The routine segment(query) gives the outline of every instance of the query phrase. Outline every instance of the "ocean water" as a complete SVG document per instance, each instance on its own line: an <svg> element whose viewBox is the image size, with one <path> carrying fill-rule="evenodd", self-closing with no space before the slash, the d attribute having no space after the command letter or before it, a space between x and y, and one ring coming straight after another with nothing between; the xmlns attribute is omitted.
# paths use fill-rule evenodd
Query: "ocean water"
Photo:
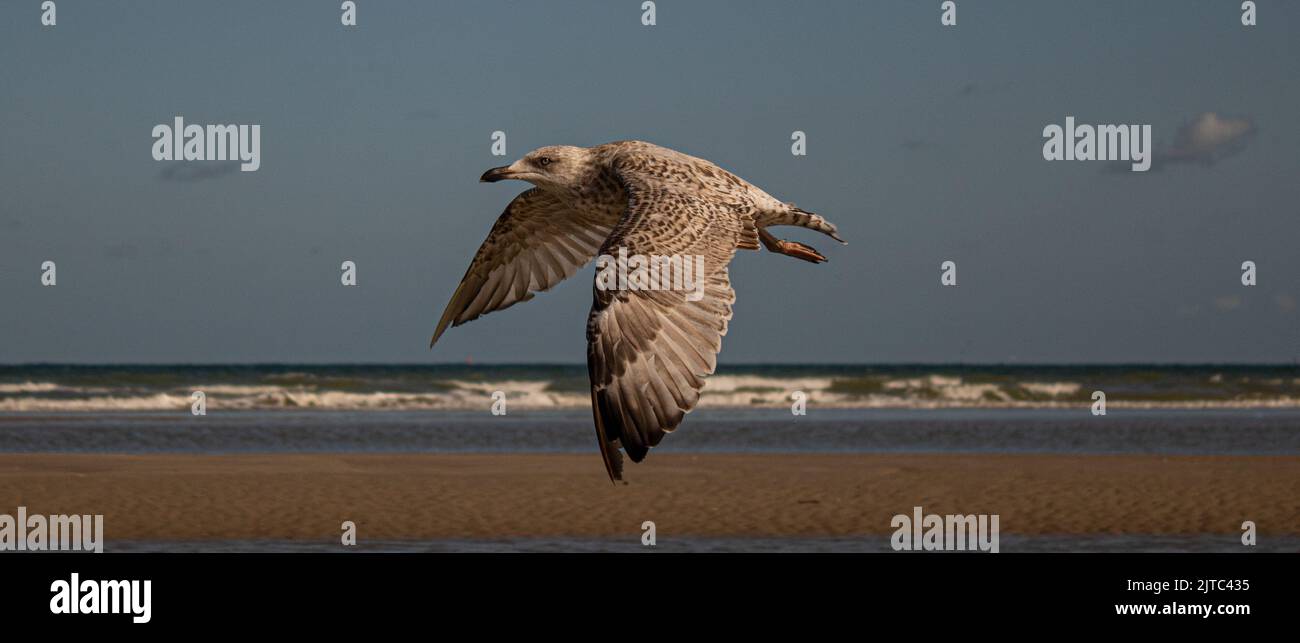
<svg viewBox="0 0 1300 643"><path fill-rule="evenodd" d="M1300 367L1208 366L1180 367L751 366L726 368L710 379L698 408L659 452L977 452L1232 454L1300 454ZM238 453L246 452L591 452L594 441L584 366L0 366L0 452ZM1092 416L1092 390L1107 392L1107 415ZM208 413L200 417L190 413L193 391L204 391ZM789 406L796 391L807 396L807 415L793 416ZM495 391L505 392L506 415L491 414Z"/></svg>
<svg viewBox="0 0 1300 643"><path fill-rule="evenodd" d="M590 402L585 365L402 365L96 366L31 365L0 367L0 412L173 411L189 409L193 391L203 391L210 410L482 410L490 406L493 392L504 392L512 409L588 409ZM787 408L795 391L804 393L810 406L817 408L1077 408L1091 405L1093 390L1105 391L1109 408L1300 408L1300 366L972 366L760 365L722 367L708 381L701 399L701 408Z"/></svg>
<svg viewBox="0 0 1300 643"><path fill-rule="evenodd" d="M657 448L657 453L716 452L834 452L885 453L889 452L1044 453L1300 454L1300 409L1146 409L1112 410L1100 418L1083 409L811 409L806 416L793 417L788 409L705 409L689 415L683 425ZM538 411L522 410L495 417L488 411L209 411L208 416L194 417L186 410L164 414L135 412L0 413L0 452L171 453L383 452L438 453L505 452L595 452L594 432L589 410Z"/></svg>

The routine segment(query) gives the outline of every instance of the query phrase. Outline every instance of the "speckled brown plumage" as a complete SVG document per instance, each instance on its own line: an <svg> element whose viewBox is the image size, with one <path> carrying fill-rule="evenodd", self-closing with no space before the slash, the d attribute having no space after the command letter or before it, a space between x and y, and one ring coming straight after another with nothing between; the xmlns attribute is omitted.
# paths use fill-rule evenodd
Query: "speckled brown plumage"
<svg viewBox="0 0 1300 643"><path fill-rule="evenodd" d="M480 248L437 326L432 341L436 342L448 325L458 325L532 297L535 292L547 290L598 255L618 255L701 257L704 268L702 295L696 302L679 291L593 288L593 305L587 322L588 362L594 418L600 447L610 480L622 479L620 448L637 463L696 406L706 377L713 373L735 299L727 268L737 249L767 249L817 263L826 259L807 245L776 239L765 227L789 224L816 230L840 241L835 227L821 217L782 202L713 163L642 141L622 141L590 148L559 146L540 148L511 165L487 171L482 180L523 179L538 186L519 195L502 214Z"/></svg>

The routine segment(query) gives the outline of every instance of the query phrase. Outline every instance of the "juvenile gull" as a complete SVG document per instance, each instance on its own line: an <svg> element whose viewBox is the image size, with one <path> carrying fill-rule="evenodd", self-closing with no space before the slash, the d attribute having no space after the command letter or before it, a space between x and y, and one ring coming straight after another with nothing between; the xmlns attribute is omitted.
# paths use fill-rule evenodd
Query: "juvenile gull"
<svg viewBox="0 0 1300 643"><path fill-rule="evenodd" d="M641 141L620 141L590 148L555 146L539 148L510 165L487 170L481 182L520 179L535 185L515 198L497 220L475 256L434 331L430 348L448 328L529 299L568 277L597 256L683 257L702 258L702 297L665 290L629 287L622 280L613 288L598 275L586 331L593 414L599 446L610 481L621 480L623 466L620 448L637 463L697 404L705 377L713 373L735 299L726 268L737 249L767 250L819 264L827 259L808 245L776 238L766 228L783 224L813 229L843 243L834 225L817 215L780 201L711 162Z"/></svg>

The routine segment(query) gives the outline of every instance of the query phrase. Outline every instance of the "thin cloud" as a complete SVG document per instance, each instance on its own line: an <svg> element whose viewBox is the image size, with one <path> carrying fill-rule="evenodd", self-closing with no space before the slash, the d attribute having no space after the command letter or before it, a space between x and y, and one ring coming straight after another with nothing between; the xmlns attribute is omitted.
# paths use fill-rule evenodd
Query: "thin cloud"
<svg viewBox="0 0 1300 643"><path fill-rule="evenodd" d="M162 181L187 182L195 182L222 177L237 171L240 165L240 161L205 162L195 163L169 163L159 173L157 178Z"/></svg>
<svg viewBox="0 0 1300 643"><path fill-rule="evenodd" d="M1241 298L1232 294L1231 296L1223 296L1215 298L1213 303L1215 308L1220 311L1225 312L1233 310L1241 306L1242 302Z"/></svg>
<svg viewBox="0 0 1300 643"><path fill-rule="evenodd" d="M1157 155L1156 160L1165 164L1192 163L1210 166L1223 159L1242 152L1257 131L1252 119L1244 117L1225 117L1213 112L1204 112L1178 129L1173 146Z"/></svg>
<svg viewBox="0 0 1300 643"><path fill-rule="evenodd" d="M1246 148L1257 132L1253 119L1246 117L1231 117L1212 112L1202 112L1179 128L1175 134L1173 144L1153 151L1150 169L1146 173L1162 170L1171 165L1188 164L1210 167L1222 160L1240 153ZM1112 174L1139 175L1143 172L1131 172L1131 161L1108 162L1104 167L1104 172Z"/></svg>

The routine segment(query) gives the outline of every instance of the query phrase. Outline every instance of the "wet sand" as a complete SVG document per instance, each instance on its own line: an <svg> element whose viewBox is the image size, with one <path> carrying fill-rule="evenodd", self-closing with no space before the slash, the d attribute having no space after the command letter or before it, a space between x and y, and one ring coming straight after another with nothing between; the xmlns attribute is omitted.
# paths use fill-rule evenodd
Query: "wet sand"
<svg viewBox="0 0 1300 643"><path fill-rule="evenodd" d="M202 455L0 454L0 513L14 514L20 504L31 514L103 514L109 551L114 540L214 540L235 539L334 540L343 521L355 521L360 539L413 539L555 537L627 538L639 534L643 520L655 521L659 539L670 536L799 537L891 533L890 518L920 504L926 513L997 514L1004 534L1239 534L1242 521L1254 520L1261 535L1300 535L1300 456L1250 456L891 454L655 454L641 465L628 465L628 484L610 485L596 454L355 454Z"/></svg>

